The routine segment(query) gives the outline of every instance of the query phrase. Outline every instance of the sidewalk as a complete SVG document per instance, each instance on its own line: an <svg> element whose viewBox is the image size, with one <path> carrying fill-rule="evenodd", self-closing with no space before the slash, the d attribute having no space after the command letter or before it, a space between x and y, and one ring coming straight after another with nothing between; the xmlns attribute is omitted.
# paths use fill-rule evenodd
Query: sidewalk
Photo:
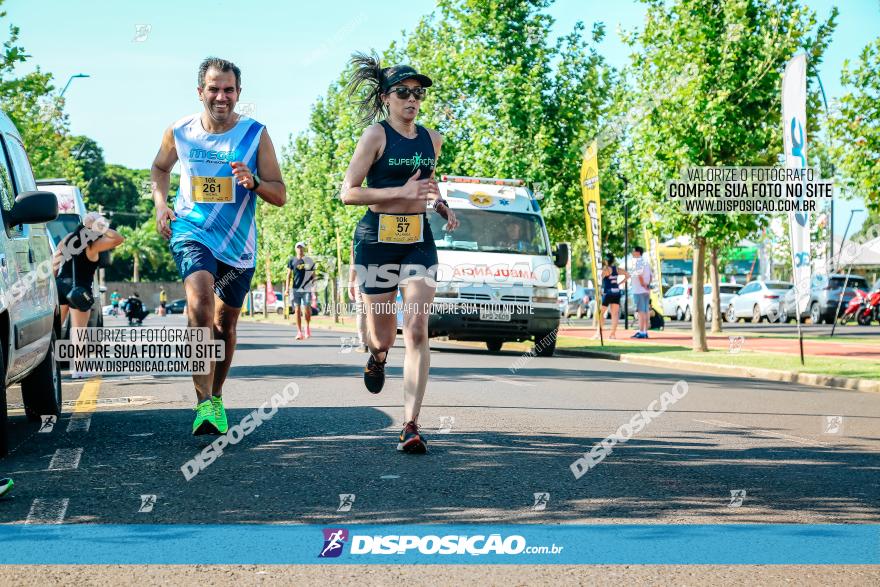
<svg viewBox="0 0 880 587"><path fill-rule="evenodd" d="M747 334L724 333L719 335L715 334L707 334L707 342L710 349L729 351L733 343L730 338L742 337L741 350L799 355L799 346L797 340L751 336ZM834 342L829 340L804 339L804 352L806 356L838 357L874 360L880 360L880 346L867 344ZM618 328L613 344L628 343L642 345L649 344L673 346L682 346L690 349L692 345L692 337L690 331L649 331L649 340L638 340L629 338L636 332L632 330L625 330ZM561 326L560 336L591 339L596 331L591 328ZM605 344L609 343L606 330Z"/></svg>

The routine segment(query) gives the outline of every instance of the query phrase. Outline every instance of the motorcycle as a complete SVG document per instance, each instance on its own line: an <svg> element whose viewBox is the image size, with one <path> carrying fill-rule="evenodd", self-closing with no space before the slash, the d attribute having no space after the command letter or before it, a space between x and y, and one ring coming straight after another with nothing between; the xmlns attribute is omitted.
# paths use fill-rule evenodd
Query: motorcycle
<svg viewBox="0 0 880 587"><path fill-rule="evenodd" d="M143 325L143 320L147 317L148 313L140 299L132 297L128 299L124 304L125 315L128 320L129 326L139 325Z"/></svg>
<svg viewBox="0 0 880 587"><path fill-rule="evenodd" d="M866 299L862 308L857 315L857 321L859 325L865 326L869 326L873 320L878 320L878 313L880 313L880 290L879 290L866 295Z"/></svg>
<svg viewBox="0 0 880 587"><path fill-rule="evenodd" d="M863 308L868 300L868 294L860 289L856 289L856 292L849 302L844 312L839 318L838 323L843 326L847 324L851 319L855 318L858 320Z"/></svg>

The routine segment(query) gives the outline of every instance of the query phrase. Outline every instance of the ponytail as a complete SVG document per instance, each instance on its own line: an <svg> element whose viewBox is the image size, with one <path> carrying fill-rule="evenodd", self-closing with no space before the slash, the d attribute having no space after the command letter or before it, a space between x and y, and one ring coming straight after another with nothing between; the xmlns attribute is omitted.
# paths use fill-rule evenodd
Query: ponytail
<svg viewBox="0 0 880 587"><path fill-rule="evenodd" d="M370 124L381 115L387 116L387 108L381 97L385 80L385 76L377 54L374 52L369 55L362 53L355 53L349 63L355 68L348 85L348 94L350 98L359 93L359 97L353 101L358 107L361 125L366 126ZM361 85L367 85L367 93L360 92Z"/></svg>

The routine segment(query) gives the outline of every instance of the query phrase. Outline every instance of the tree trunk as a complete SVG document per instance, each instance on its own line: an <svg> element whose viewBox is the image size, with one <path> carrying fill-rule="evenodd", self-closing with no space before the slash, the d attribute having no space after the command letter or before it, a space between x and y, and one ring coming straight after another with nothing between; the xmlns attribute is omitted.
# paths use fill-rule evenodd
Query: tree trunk
<svg viewBox="0 0 880 587"><path fill-rule="evenodd" d="M139 255L134 253L133 258L133 283L139 283Z"/></svg>
<svg viewBox="0 0 880 587"><path fill-rule="evenodd" d="M712 333L722 333L722 314L724 310L721 306L720 297L720 278L718 270L718 248L713 246L710 250L711 259L710 270L710 275L712 287L712 309L713 307L711 330Z"/></svg>
<svg viewBox="0 0 880 587"><path fill-rule="evenodd" d="M693 265L692 302L692 351L697 352L708 352L708 348L705 330L705 310L703 289L704 285L704 275L706 244L704 237L697 237L695 241Z"/></svg>

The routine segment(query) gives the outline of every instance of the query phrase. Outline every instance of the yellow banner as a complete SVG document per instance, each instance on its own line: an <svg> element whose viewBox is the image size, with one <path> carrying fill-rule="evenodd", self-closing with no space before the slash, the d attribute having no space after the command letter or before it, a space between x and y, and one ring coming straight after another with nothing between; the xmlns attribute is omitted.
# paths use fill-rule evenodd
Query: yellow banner
<svg viewBox="0 0 880 587"><path fill-rule="evenodd" d="M661 300L663 293L660 253L660 248L656 237L650 231L648 227L648 221L646 220L644 225L643 232L646 251L648 255L652 270L656 280L657 287L651 290L651 304L658 312L662 311L662 307Z"/></svg>
<svg viewBox="0 0 880 587"><path fill-rule="evenodd" d="M601 286L600 271L602 266L601 251L601 210L599 186L598 143L594 141L585 149L580 177L587 233L588 249L591 261L594 286L596 292L597 300L601 298L600 291Z"/></svg>

